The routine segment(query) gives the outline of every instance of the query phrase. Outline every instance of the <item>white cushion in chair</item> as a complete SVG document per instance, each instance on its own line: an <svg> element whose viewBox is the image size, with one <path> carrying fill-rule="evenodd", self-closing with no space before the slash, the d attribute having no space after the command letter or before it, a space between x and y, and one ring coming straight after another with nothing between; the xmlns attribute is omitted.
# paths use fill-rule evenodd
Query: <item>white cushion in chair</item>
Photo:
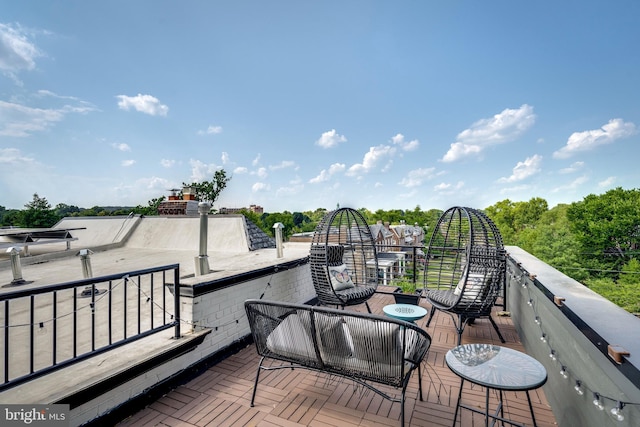
<svg viewBox="0 0 640 427"><path fill-rule="evenodd" d="M472 301L476 299L482 292L485 286L491 278L490 274L485 277L485 275L481 273L469 273L466 279L466 288L465 286L465 277L463 276L456 287L454 291L454 295L461 295L464 286L464 292L463 298L466 300Z"/></svg>

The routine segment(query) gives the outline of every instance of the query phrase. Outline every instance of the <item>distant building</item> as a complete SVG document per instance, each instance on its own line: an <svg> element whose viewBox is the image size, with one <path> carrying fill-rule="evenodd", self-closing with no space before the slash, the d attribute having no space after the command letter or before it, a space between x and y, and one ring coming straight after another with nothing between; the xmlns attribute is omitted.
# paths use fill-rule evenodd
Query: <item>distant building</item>
<svg viewBox="0 0 640 427"><path fill-rule="evenodd" d="M169 190L171 193L168 198L169 199L160 203L158 207L158 214L162 216L167 215L198 215L198 202L195 195L195 189L189 186L185 186L182 190L182 195L179 194L179 189L173 189Z"/></svg>
<svg viewBox="0 0 640 427"><path fill-rule="evenodd" d="M225 208L227 207L220 208L219 213L222 214L236 214L243 210L258 214L263 214L264 212L263 207L261 206L251 204L248 208L244 207L240 208Z"/></svg>

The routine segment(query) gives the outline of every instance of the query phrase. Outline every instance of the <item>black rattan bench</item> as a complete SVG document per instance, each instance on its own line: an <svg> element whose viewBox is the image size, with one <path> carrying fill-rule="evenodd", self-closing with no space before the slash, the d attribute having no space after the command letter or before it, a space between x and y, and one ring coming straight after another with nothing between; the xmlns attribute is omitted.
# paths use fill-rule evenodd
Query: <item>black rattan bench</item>
<svg viewBox="0 0 640 427"><path fill-rule="evenodd" d="M405 421L404 406L406 389L412 372L418 368L420 400L423 400L420 364L426 355L431 343L431 338L428 333L413 324L387 317L330 308L259 300L247 300L245 307L256 349L261 358L256 376L251 403L253 407L261 370L269 370L298 367L327 373L349 379L392 401L401 403L401 418L403 426ZM376 383L402 389L400 398L392 396L375 387ZM281 365L264 366L265 359L273 359L285 362Z"/></svg>

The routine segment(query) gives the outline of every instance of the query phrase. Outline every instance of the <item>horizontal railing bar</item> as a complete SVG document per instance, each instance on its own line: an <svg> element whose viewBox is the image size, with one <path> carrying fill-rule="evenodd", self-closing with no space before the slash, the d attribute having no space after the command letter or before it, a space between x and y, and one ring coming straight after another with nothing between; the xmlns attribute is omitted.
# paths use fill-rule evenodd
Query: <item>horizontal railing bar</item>
<svg viewBox="0 0 640 427"><path fill-rule="evenodd" d="M179 267L179 264L171 264L168 265L127 272L95 277L91 278L68 282L37 287L23 289L0 294L0 301L18 298L60 290L83 286L88 286L97 283L106 282L110 280L115 280L123 278L125 276L130 276L143 275L156 272L175 269Z"/></svg>

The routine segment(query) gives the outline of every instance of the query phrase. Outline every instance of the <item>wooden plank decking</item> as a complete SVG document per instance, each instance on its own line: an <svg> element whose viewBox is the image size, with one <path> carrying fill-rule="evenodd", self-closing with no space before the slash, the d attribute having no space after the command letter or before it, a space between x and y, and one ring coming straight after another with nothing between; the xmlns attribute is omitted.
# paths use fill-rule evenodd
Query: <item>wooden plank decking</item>
<svg viewBox="0 0 640 427"><path fill-rule="evenodd" d="M205 371L206 372L171 392L122 422L118 426L252 426L275 427L312 426L400 426L400 403L393 403L370 391L357 387L351 381L300 369L262 372L254 407L249 406L259 359L252 345ZM406 414L408 426L451 426L461 380L449 370L444 361L445 353L457 344L457 337L449 316L438 312L427 331L433 339L423 371L423 402L418 398L418 374L414 373L407 391ZM463 343L492 343L524 351L510 318L494 316L506 341L502 345L488 320L482 319L464 329ZM505 417L532 426L525 393L507 392L505 396ZM555 426L555 420L541 388L540 389L530 392L538 426ZM465 383L463 394L463 403L483 409L485 402L485 393L483 388ZM459 426L484 426L484 417L462 409ZM391 295L376 294L369 304L373 312L382 314L382 306L393 303ZM400 396L399 391L388 387L389 394ZM492 408L497 401L497 395L491 392ZM365 305L351 309L366 312ZM424 327L426 318L417 323ZM430 309L423 300L422 305Z"/></svg>

